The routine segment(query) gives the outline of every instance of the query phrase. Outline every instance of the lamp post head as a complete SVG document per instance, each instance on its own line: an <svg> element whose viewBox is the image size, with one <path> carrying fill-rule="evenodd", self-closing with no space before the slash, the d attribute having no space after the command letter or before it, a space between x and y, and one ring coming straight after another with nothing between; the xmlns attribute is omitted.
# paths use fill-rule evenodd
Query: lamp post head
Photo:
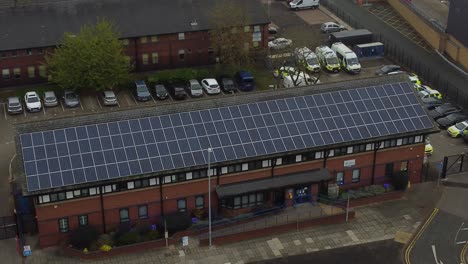
<svg viewBox="0 0 468 264"><path fill-rule="evenodd" d="M208 148L207 151L211 153L212 152L212 148Z"/></svg>

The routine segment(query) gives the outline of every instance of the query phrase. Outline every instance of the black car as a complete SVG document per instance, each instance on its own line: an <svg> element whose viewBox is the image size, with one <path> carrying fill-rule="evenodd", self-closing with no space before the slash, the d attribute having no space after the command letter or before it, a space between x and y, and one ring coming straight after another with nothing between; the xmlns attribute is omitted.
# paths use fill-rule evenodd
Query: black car
<svg viewBox="0 0 468 264"><path fill-rule="evenodd" d="M435 121L439 124L439 126L442 128L446 128L451 126L459 122L461 122L467 120L468 120L468 116L462 113L458 112L456 112L440 118Z"/></svg>
<svg viewBox="0 0 468 264"><path fill-rule="evenodd" d="M220 85L221 83L221 88L224 92L229 93L233 93L237 92L237 88L233 80L234 79L228 78L223 77L221 80Z"/></svg>
<svg viewBox="0 0 468 264"><path fill-rule="evenodd" d="M174 85L170 90L171 94L173 98L173 99L178 100L182 100L186 99L187 95L187 94L185 90L184 85Z"/></svg>
<svg viewBox="0 0 468 264"><path fill-rule="evenodd" d="M429 98L422 98L421 100L427 109L430 110L434 109L434 108L439 106L443 104L443 101L432 97L427 97Z"/></svg>
<svg viewBox="0 0 468 264"><path fill-rule="evenodd" d="M148 88L146 84L143 80L139 80L135 81L135 86L134 93L136 100L141 101L148 101L151 99L151 95Z"/></svg>
<svg viewBox="0 0 468 264"><path fill-rule="evenodd" d="M462 111L449 103L446 103L442 105L434 108L434 109L429 111L429 117L430 115L433 119L437 119L448 115L454 113Z"/></svg>
<svg viewBox="0 0 468 264"><path fill-rule="evenodd" d="M376 70L375 74L378 75L386 75L393 74L401 72L401 67L398 65L386 65L380 68L381 69Z"/></svg>
<svg viewBox="0 0 468 264"><path fill-rule="evenodd" d="M158 85L155 85L155 94L157 99L163 100L167 99L168 95L167 91L164 85L160 84L156 84Z"/></svg>

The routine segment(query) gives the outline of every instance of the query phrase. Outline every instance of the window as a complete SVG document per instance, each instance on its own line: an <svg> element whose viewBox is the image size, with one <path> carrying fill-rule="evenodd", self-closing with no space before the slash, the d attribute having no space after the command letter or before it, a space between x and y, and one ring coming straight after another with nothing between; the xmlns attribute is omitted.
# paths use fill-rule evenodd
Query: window
<svg viewBox="0 0 468 264"><path fill-rule="evenodd" d="M46 66L45 65L41 65L38 67L39 71L39 76L45 78L47 77L46 68Z"/></svg>
<svg viewBox="0 0 468 264"><path fill-rule="evenodd" d="M258 26L254 26L254 32L260 32L260 26L256 25Z"/></svg>
<svg viewBox="0 0 468 264"><path fill-rule="evenodd" d="M151 36L151 42L157 42L158 40L158 36L154 35L156 36Z"/></svg>
<svg viewBox="0 0 468 264"><path fill-rule="evenodd" d="M331 157L335 156L335 150L331 149L333 150L329 150L327 154L327 157Z"/></svg>
<svg viewBox="0 0 468 264"><path fill-rule="evenodd" d="M242 171L247 171L249 168L249 164L247 163L243 163L242 166Z"/></svg>
<svg viewBox="0 0 468 264"><path fill-rule="evenodd" d="M210 57L214 56L214 48L208 48L208 56Z"/></svg>
<svg viewBox="0 0 468 264"><path fill-rule="evenodd" d="M374 144L370 143L368 144L366 144L366 151L373 150L374 148Z"/></svg>
<svg viewBox="0 0 468 264"><path fill-rule="evenodd" d="M276 161L276 163L274 164L278 165L282 165L282 158L277 158Z"/></svg>
<svg viewBox="0 0 468 264"><path fill-rule="evenodd" d="M228 167L224 166L226 167L222 167L221 170L221 174L227 174L228 172Z"/></svg>
<svg viewBox="0 0 468 264"><path fill-rule="evenodd" d="M234 204L233 208L236 209L240 208L241 206L241 198L240 196L236 196L235 198L234 196Z"/></svg>
<svg viewBox="0 0 468 264"><path fill-rule="evenodd" d="M408 168L408 161L402 161L400 167L400 171L406 171Z"/></svg>
<svg viewBox="0 0 468 264"><path fill-rule="evenodd" d="M322 151L320 152L315 152L315 159L320 159L324 157L324 152Z"/></svg>
<svg viewBox="0 0 468 264"><path fill-rule="evenodd" d="M8 69L3 69L2 72L2 78L5 79L9 79L10 77L10 70Z"/></svg>
<svg viewBox="0 0 468 264"><path fill-rule="evenodd" d="M78 215L78 220L79 226L87 226L88 224L88 215L80 215L79 217Z"/></svg>
<svg viewBox="0 0 468 264"><path fill-rule="evenodd" d="M415 136L414 141L414 143L419 143L423 141L423 136Z"/></svg>
<svg viewBox="0 0 468 264"><path fill-rule="evenodd" d="M349 146L351 147L347 147L347 151L346 154L352 154L353 152L353 147Z"/></svg>
<svg viewBox="0 0 468 264"><path fill-rule="evenodd" d="M250 32L250 26L244 26L244 32Z"/></svg>
<svg viewBox="0 0 468 264"><path fill-rule="evenodd" d="M344 172L337 172L336 175L336 184L341 185L345 184L344 183Z"/></svg>
<svg viewBox="0 0 468 264"><path fill-rule="evenodd" d="M130 220L129 217L129 212L128 208L123 208L125 209L120 209L119 213L120 217L120 221L121 223L124 222L128 222Z"/></svg>
<svg viewBox="0 0 468 264"><path fill-rule="evenodd" d="M147 37L141 37L140 39L140 43L143 43L141 44L147 43Z"/></svg>
<svg viewBox="0 0 468 264"><path fill-rule="evenodd" d="M204 196L197 196L196 199L195 204L197 209L201 209L204 208Z"/></svg>
<svg viewBox="0 0 468 264"><path fill-rule="evenodd" d="M366 145L364 144L359 144L361 145L357 145L353 146L353 153L357 153L366 151Z"/></svg>
<svg viewBox="0 0 468 264"><path fill-rule="evenodd" d="M128 46L129 44L129 40L127 39L122 39L121 42L124 46Z"/></svg>
<svg viewBox="0 0 468 264"><path fill-rule="evenodd" d="M148 64L148 60L149 58L148 54L144 53L146 54L142 54L142 63L143 65L147 65Z"/></svg>
<svg viewBox="0 0 468 264"><path fill-rule="evenodd" d="M132 182L127 182L127 189L134 189L135 188L134 183L135 182L130 181Z"/></svg>
<svg viewBox="0 0 468 264"><path fill-rule="evenodd" d="M21 69L19 68L14 68L13 70L13 74L16 79L17 79L21 78Z"/></svg>
<svg viewBox="0 0 468 264"><path fill-rule="evenodd" d="M247 207L249 203L249 196L247 195L243 195L242 198L242 207Z"/></svg>
<svg viewBox="0 0 468 264"><path fill-rule="evenodd" d="M354 169L356 170L353 170L352 178L352 182L355 183L359 182L360 180L360 170L358 169Z"/></svg>
<svg viewBox="0 0 468 264"><path fill-rule="evenodd" d="M148 209L147 205L142 205L138 207L138 216L141 220L142 219L148 218Z"/></svg>
<svg viewBox="0 0 468 264"><path fill-rule="evenodd" d="M32 55L32 49L27 49L26 52L27 55Z"/></svg>
<svg viewBox="0 0 468 264"><path fill-rule="evenodd" d="M268 167L272 166L271 165L271 160L263 160L262 162L262 166L263 168Z"/></svg>
<svg viewBox="0 0 468 264"><path fill-rule="evenodd" d="M186 199L181 199L177 200L177 205L178 211L183 212L187 211L186 210Z"/></svg>
<svg viewBox="0 0 468 264"><path fill-rule="evenodd" d="M259 42L258 41L254 41L253 43L253 47L258 47L259 46Z"/></svg>
<svg viewBox="0 0 468 264"><path fill-rule="evenodd" d="M402 141L403 143L402 139L397 139L397 144L395 145L399 146L402 145Z"/></svg>
<svg viewBox="0 0 468 264"><path fill-rule="evenodd" d="M257 202L257 205L263 204L264 200L264 196L263 193L257 193L257 198L256 196L257 200L256 198Z"/></svg>
<svg viewBox="0 0 468 264"><path fill-rule="evenodd" d="M165 185L167 183L171 183L172 181L172 177L170 176L166 176L165 175L164 180Z"/></svg>
<svg viewBox="0 0 468 264"><path fill-rule="evenodd" d="M191 180L193 177L192 176L192 172L187 172L185 175L185 176L187 180Z"/></svg>
<svg viewBox="0 0 468 264"><path fill-rule="evenodd" d="M68 218L62 218L58 220L59 230L60 232L65 233L69 231L69 227Z"/></svg>
<svg viewBox="0 0 468 264"><path fill-rule="evenodd" d="M178 35L178 39L181 40L185 40L185 33L179 33Z"/></svg>
<svg viewBox="0 0 468 264"><path fill-rule="evenodd" d="M159 62L159 57L157 52L153 52L152 55L152 63L154 64L158 64Z"/></svg>
<svg viewBox="0 0 468 264"><path fill-rule="evenodd" d="M41 48L38 48L37 51L38 54L43 54L44 52L45 51Z"/></svg>
<svg viewBox="0 0 468 264"><path fill-rule="evenodd" d="M157 185L159 180L160 179L154 178L150 178L149 181L149 185L152 186Z"/></svg>
<svg viewBox="0 0 468 264"><path fill-rule="evenodd" d="M66 191L66 199L71 199L75 196L73 196L73 192L72 191L68 191L67 193Z"/></svg>
<svg viewBox="0 0 468 264"><path fill-rule="evenodd" d="M178 52L179 56L179 59L182 63L184 61L185 57L185 51L183 50L179 50Z"/></svg>
<svg viewBox="0 0 468 264"><path fill-rule="evenodd" d="M385 166L385 176L387 177L391 177L393 174L393 170L394 164L392 163L387 163Z"/></svg>
<svg viewBox="0 0 468 264"><path fill-rule="evenodd" d="M33 66L28 66L28 77L30 78L34 78L35 76L35 67Z"/></svg>
<svg viewBox="0 0 468 264"><path fill-rule="evenodd" d="M303 159L302 155L296 155L295 160L295 162L301 162Z"/></svg>

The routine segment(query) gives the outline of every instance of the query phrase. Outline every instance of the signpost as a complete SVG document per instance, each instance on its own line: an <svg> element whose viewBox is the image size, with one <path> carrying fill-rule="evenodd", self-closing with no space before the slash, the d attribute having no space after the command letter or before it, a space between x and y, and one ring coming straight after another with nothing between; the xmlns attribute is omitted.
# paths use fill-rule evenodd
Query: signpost
<svg viewBox="0 0 468 264"><path fill-rule="evenodd" d="M443 163L441 162L439 162L437 166L438 170L439 170L437 182L437 186L438 188L440 184L440 180L443 168Z"/></svg>
<svg viewBox="0 0 468 264"><path fill-rule="evenodd" d="M31 255L32 253L30 245L25 245L27 246L23 246L23 256L25 256L26 257Z"/></svg>
<svg viewBox="0 0 468 264"><path fill-rule="evenodd" d="M182 246L184 246L184 247L188 246L189 240L188 236L184 236L183 238L182 236Z"/></svg>

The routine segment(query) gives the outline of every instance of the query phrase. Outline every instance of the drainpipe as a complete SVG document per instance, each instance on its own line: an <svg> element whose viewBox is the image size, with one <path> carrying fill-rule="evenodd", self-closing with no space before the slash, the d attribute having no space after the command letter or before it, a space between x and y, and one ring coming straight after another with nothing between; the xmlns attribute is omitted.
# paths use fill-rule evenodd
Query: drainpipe
<svg viewBox="0 0 468 264"><path fill-rule="evenodd" d="M271 159L271 178L275 177L274 176L274 169L276 165L276 158L272 158L274 159Z"/></svg>
<svg viewBox="0 0 468 264"><path fill-rule="evenodd" d="M375 175L376 159L377 151L379 150L381 143L382 142L377 142L375 143L374 144L373 162L372 170L371 181L371 185L374 185Z"/></svg>
<svg viewBox="0 0 468 264"><path fill-rule="evenodd" d="M329 150L325 150L324 153L324 154L323 168L326 168L327 160L328 157L330 152Z"/></svg>
<svg viewBox="0 0 468 264"><path fill-rule="evenodd" d="M159 182L160 198L160 205L161 217L164 218L164 208L163 201L164 201L162 188L163 184L162 185L163 178L161 175L159 178Z"/></svg>
<svg viewBox="0 0 468 264"><path fill-rule="evenodd" d="M220 178L220 167L217 167L216 170L216 175L217 173L216 178L217 182L216 180L216 185L219 186Z"/></svg>
<svg viewBox="0 0 468 264"><path fill-rule="evenodd" d="M105 213L104 208L103 193L104 189L102 185L100 187L100 203L101 209L102 221L103 233L106 233L106 228Z"/></svg>

